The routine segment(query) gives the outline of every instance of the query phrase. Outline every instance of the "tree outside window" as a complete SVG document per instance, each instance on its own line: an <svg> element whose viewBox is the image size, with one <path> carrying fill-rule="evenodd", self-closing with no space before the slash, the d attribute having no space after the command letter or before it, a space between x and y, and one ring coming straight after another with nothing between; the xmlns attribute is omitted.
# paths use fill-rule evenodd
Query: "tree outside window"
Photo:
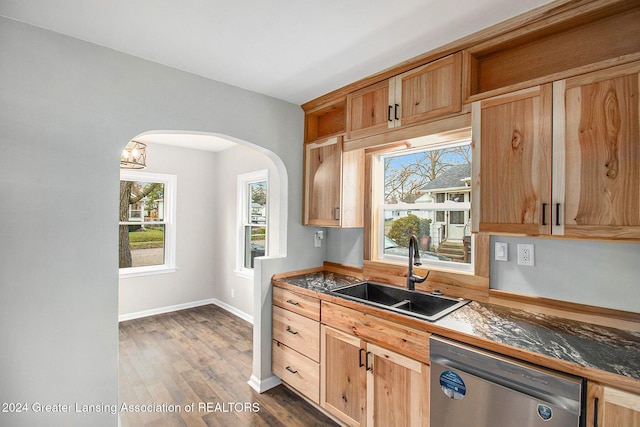
<svg viewBox="0 0 640 427"><path fill-rule="evenodd" d="M153 174L141 172L122 171L120 185L119 228L119 267L122 274L154 272L161 268L175 268L175 252L173 246L175 239L173 235L174 204L172 199L175 185L175 175Z"/></svg>

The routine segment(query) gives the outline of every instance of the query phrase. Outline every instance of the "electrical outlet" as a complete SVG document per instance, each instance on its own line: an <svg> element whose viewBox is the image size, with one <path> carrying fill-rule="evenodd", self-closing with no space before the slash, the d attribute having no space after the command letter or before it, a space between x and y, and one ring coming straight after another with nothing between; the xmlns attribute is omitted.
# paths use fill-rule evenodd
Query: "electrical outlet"
<svg viewBox="0 0 640 427"><path fill-rule="evenodd" d="M508 261L508 243L502 242L495 242L494 258L498 261Z"/></svg>
<svg viewBox="0 0 640 427"><path fill-rule="evenodd" d="M235 296L235 290L233 289L231 289L231 298L234 298Z"/></svg>
<svg viewBox="0 0 640 427"><path fill-rule="evenodd" d="M530 244L517 244L518 261L518 265L533 266L535 265L534 260L534 245Z"/></svg>

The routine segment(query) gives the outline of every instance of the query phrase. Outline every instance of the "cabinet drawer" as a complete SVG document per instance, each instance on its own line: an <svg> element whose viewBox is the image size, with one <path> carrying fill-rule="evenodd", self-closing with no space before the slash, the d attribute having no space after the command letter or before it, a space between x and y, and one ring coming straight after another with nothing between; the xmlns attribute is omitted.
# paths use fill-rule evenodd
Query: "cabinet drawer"
<svg viewBox="0 0 640 427"><path fill-rule="evenodd" d="M353 335L424 363L429 363L429 341L430 333L384 319L335 304L322 301L322 323L347 333Z"/></svg>
<svg viewBox="0 0 640 427"><path fill-rule="evenodd" d="M319 361L319 334L320 326L318 322L274 305L273 310L273 339L274 339L301 353L317 362Z"/></svg>
<svg viewBox="0 0 640 427"><path fill-rule="evenodd" d="M304 356L274 339L272 347L272 370L283 381L303 394L316 404L319 404L319 385L320 371L319 364Z"/></svg>
<svg viewBox="0 0 640 427"><path fill-rule="evenodd" d="M273 289L273 304L317 321L320 321L320 303L319 299L304 295L281 288L274 286Z"/></svg>

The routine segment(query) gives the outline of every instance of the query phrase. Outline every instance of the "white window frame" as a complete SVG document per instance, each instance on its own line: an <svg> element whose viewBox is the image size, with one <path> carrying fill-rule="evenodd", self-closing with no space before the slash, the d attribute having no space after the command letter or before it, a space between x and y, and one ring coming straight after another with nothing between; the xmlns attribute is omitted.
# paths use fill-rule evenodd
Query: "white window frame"
<svg viewBox="0 0 640 427"><path fill-rule="evenodd" d="M470 141L466 139L461 141L422 145L418 148L381 153L375 156L374 169L375 178L373 191L378 192L376 199L382 201L375 206L377 222L375 226L378 244L374 256L376 261L383 262L406 263L408 259L408 249L406 257L387 254L384 253L385 237L384 228L384 210L428 210L435 211L467 210L471 217L471 202L466 202L422 203L407 204L409 203L384 204L384 159L388 157L395 157L422 151L444 149L459 146L469 145ZM466 273L473 273L475 258L475 235L471 233L471 263L465 263L425 259L421 260L423 266L436 268L440 270L447 270Z"/></svg>
<svg viewBox="0 0 640 427"><path fill-rule="evenodd" d="M172 174L165 174L128 170L124 169L120 171L120 180L129 181L156 182L164 184L164 224L165 228L164 235L164 264L158 265L137 267L119 268L119 278L126 278L160 274L172 273L177 270L176 261L176 210L177 176Z"/></svg>
<svg viewBox="0 0 640 427"><path fill-rule="evenodd" d="M249 279L254 279L254 269L245 267L244 263L245 259L245 249L244 245L245 239L245 227L251 225L248 217L250 208L249 203L250 196L248 189L250 184L265 181L267 184L267 217L265 225L266 230L265 243L265 256L269 256L269 234L271 217L270 213L271 209L271 205L269 183L269 174L268 169L265 169L237 175L237 234L236 257L236 267L234 271L238 276Z"/></svg>

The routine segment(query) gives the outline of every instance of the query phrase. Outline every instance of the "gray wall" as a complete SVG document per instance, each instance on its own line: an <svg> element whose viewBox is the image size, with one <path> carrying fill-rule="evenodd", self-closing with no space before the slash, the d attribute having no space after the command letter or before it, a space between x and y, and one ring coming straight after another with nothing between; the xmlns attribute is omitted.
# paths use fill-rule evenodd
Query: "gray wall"
<svg viewBox="0 0 640 427"><path fill-rule="evenodd" d="M490 283L492 288L529 295L640 313L640 244L630 243L555 239L503 237L491 237ZM517 264L517 243L534 244L535 265L531 267ZM495 241L508 243L509 261L494 261Z"/></svg>
<svg viewBox="0 0 640 427"><path fill-rule="evenodd" d="M117 400L118 305L117 218L119 169L118 158L122 148L132 137L146 131L162 129L213 132L243 140L276 154L286 169L286 246L281 249L289 255L278 267L289 270L321 265L325 254L311 251L313 230L301 226L303 112L297 106L189 74L48 31L0 18L0 187L2 204L0 223L0 402L115 404ZM117 416L107 413L38 414L31 411L25 414L0 414L0 424L13 426L68 425L115 426ZM268 337L270 324L260 324L262 338Z"/></svg>

